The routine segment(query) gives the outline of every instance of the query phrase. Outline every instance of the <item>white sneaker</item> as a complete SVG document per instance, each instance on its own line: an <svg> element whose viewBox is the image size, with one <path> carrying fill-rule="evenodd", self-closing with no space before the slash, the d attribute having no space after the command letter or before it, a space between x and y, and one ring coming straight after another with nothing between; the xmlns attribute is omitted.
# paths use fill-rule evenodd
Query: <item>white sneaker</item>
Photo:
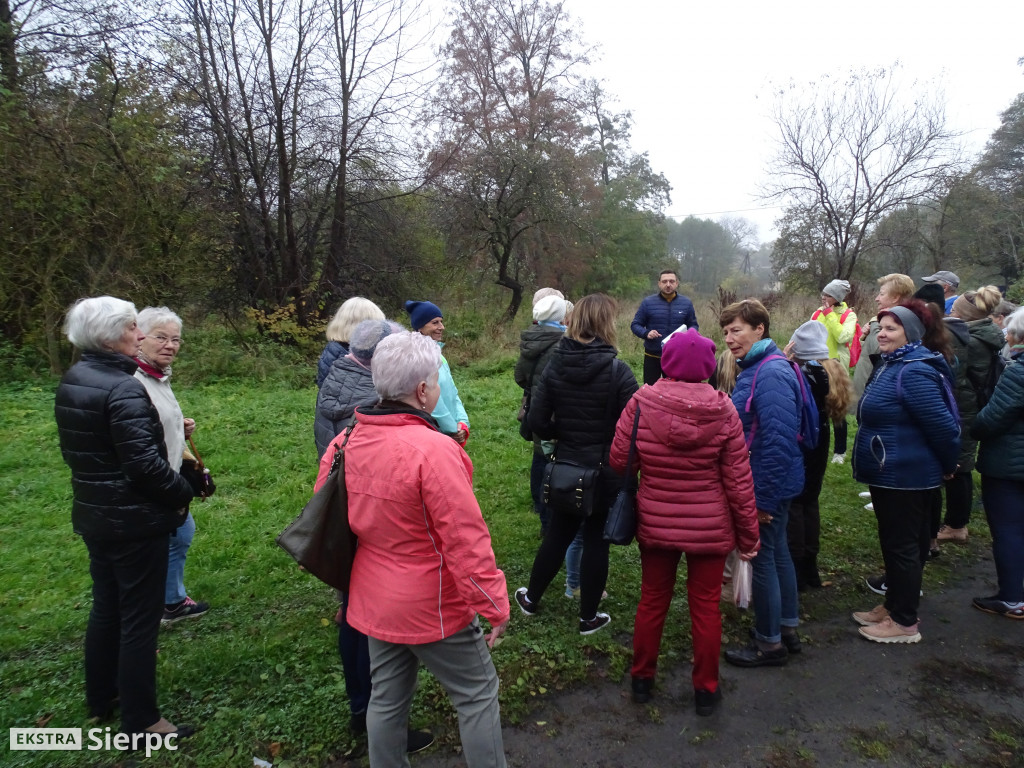
<svg viewBox="0 0 1024 768"><path fill-rule="evenodd" d="M839 454L837 453L832 456L831 463L841 465L845 463L845 454Z"/></svg>
<svg viewBox="0 0 1024 768"><path fill-rule="evenodd" d="M858 494L859 498L870 499L871 495L870 491L863 491Z"/></svg>
<svg viewBox="0 0 1024 768"><path fill-rule="evenodd" d="M864 509L869 510L867 511L872 511L874 510L873 503L869 503L865 505L864 504Z"/></svg>

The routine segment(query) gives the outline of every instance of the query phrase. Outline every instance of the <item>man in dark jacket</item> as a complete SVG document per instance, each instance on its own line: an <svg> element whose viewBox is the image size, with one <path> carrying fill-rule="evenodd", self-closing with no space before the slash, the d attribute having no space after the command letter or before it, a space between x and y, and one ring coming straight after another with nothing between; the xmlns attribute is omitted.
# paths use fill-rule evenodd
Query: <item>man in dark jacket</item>
<svg viewBox="0 0 1024 768"><path fill-rule="evenodd" d="M663 270L659 277L659 293L646 297L641 303L631 324L632 333L644 341L644 361L643 378L645 384L652 384L662 377L661 360L662 346L667 336L683 326L683 330L690 328L699 329L693 305L689 298L677 293L679 281L678 276L674 270Z"/></svg>

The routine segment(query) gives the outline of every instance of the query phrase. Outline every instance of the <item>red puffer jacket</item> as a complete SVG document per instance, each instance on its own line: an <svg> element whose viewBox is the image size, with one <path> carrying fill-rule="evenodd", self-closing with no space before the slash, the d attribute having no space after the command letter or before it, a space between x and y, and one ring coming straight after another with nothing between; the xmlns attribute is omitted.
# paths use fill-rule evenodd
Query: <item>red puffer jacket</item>
<svg viewBox="0 0 1024 768"><path fill-rule="evenodd" d="M655 385L642 387L628 403L618 422L609 460L618 471L625 471L635 411L639 402L641 412L637 438L637 450L641 475L637 499L638 541L644 546L701 554L725 554L737 547L742 552L754 551L759 539L753 482L741 423L730 397L703 383L688 383L661 378Z"/></svg>

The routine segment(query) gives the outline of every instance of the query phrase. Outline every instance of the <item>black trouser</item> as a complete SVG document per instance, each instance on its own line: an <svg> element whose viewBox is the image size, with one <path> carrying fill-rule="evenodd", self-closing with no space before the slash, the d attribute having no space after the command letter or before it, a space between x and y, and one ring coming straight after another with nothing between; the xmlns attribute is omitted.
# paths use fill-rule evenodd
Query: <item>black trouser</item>
<svg viewBox="0 0 1024 768"><path fill-rule="evenodd" d="M930 540L929 523L932 500L938 489L912 490L891 489L869 486L879 530L879 540L885 565L887 590L884 604L894 621L904 627L917 624L923 568L928 556Z"/></svg>
<svg viewBox="0 0 1024 768"><path fill-rule="evenodd" d="M608 504L595 504L595 512L583 521L583 551L580 569L580 617L587 620L594 618L607 580L609 543L602 538L608 511ZM552 513L545 537L537 552L531 573L527 597L532 602L539 602L550 584L559 571L569 546L580 529L580 517L554 510Z"/></svg>
<svg viewBox="0 0 1024 768"><path fill-rule="evenodd" d="M643 378L644 384L651 385L655 383L661 378L663 374L661 366L661 357L653 355L645 351L644 355L643 372Z"/></svg>
<svg viewBox="0 0 1024 768"><path fill-rule="evenodd" d="M964 528L969 522L971 510L973 503L973 479L971 470L964 472L957 472L951 479L944 481L946 500L946 507L945 524L951 528Z"/></svg>
<svg viewBox="0 0 1024 768"><path fill-rule="evenodd" d="M835 442L834 453L844 455L847 450L848 424L847 419L844 417L834 422Z"/></svg>
<svg viewBox="0 0 1024 768"><path fill-rule="evenodd" d="M122 731L130 733L141 731L157 722L161 716L157 705L156 682L157 639L164 608L164 588L167 574L169 535L164 535L125 542L84 538L89 552L93 599L85 640L85 671L87 704L92 715L101 715L108 712L115 697L120 697Z"/></svg>

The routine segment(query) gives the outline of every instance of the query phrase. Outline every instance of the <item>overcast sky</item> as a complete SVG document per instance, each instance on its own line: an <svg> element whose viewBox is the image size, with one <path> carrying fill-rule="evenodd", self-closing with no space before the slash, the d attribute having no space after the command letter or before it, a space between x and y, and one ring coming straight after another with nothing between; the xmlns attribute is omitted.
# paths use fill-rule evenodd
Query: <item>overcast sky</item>
<svg viewBox="0 0 1024 768"><path fill-rule="evenodd" d="M756 194L772 146L770 83L808 82L852 66L888 66L898 59L906 76L937 83L945 93L950 126L965 133L965 142L976 153L999 123L999 115L1024 88L1024 70L1015 62L1024 55L1024 0L983 0L955 5L917 0L862 0L856 3L823 3L806 0L709 2L681 2L677 0L565 0L564 8L580 22L584 41L600 48L591 70L619 100L619 109L633 112L633 150L648 152L654 170L663 172L672 184L672 203L667 213L679 219L691 214L716 219L723 215L743 216L757 223L761 240L772 239L778 209L761 209Z"/></svg>

